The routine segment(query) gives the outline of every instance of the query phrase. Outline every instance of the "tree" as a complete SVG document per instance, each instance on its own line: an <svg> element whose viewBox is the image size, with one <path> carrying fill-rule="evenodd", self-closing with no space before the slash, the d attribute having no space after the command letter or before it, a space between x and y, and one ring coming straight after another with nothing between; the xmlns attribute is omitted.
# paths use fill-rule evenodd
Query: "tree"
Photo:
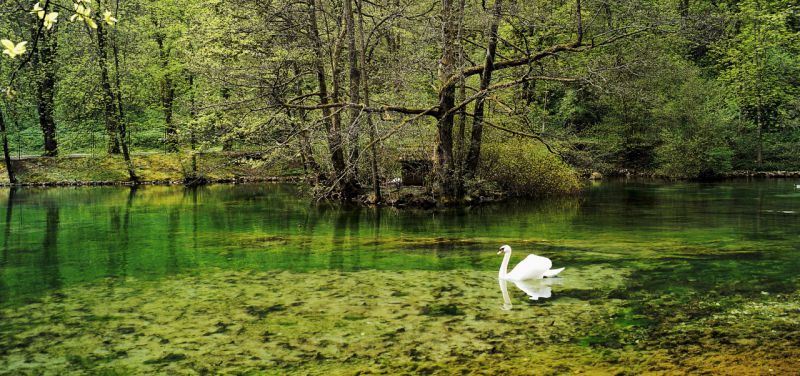
<svg viewBox="0 0 800 376"><path fill-rule="evenodd" d="M109 147L108 151L112 154L121 151L127 167L130 179L133 183L138 181L134 166L131 160L125 135L124 122L119 111L121 98L113 92L111 78L109 74L108 57L108 35L106 27L103 22L97 22L95 25L97 45L97 61L100 71L100 84L102 92L102 100L106 125L109 135ZM111 27L117 21L109 19L110 10L107 10L106 17L106 23ZM98 0L98 6L108 6L103 0Z"/></svg>
<svg viewBox="0 0 800 376"><path fill-rule="evenodd" d="M56 75L55 57L57 48L57 26L49 23L49 27L42 27L39 31L39 38L36 51L32 51L32 65L37 82L36 95L39 123L43 134L44 156L56 156L58 152L58 144L56 136L56 126L54 116L55 106L54 97L55 93ZM43 20L40 25L44 26L45 18L49 14L53 14L51 7L46 3L44 8L39 11L34 12L33 16ZM34 23L34 27L39 26Z"/></svg>
<svg viewBox="0 0 800 376"><path fill-rule="evenodd" d="M719 43L716 48L719 59L720 80L733 89L735 98L745 117L754 123L756 132L756 164L761 165L763 161L763 133L768 130L780 126L790 114L788 107L800 93L800 87L794 78L800 76L800 60L797 55L800 50L800 31L791 28L791 16L800 9L795 2L780 0L745 0L738 4L735 23L731 25L732 38Z"/></svg>
<svg viewBox="0 0 800 376"><path fill-rule="evenodd" d="M580 1L576 1L573 7L564 6L558 10L572 9L571 28L539 40L539 44L550 42L548 46L534 48L527 37L522 46L510 44L506 39L506 51L513 56L494 63L498 40L497 31L500 27L502 3L496 1L486 34L483 65L458 66L459 10L453 1L442 0L439 7L440 32L437 74L436 105L418 108L395 105L372 108L358 102L359 98L352 94L347 100L337 101L337 77L336 62L340 37L332 33L335 42L332 52L332 79L335 87L329 101L327 94L317 105L296 105L292 99L276 98L277 102L289 108L302 108L308 110L321 110L323 119L329 119L329 137L333 136L331 152L333 156L340 148L341 142L335 139L338 133L337 123L338 112L330 109L351 108L351 118L357 113L354 108L364 112L398 113L412 116L403 122L415 121L426 115L435 119L437 144L435 160L438 185L444 197L457 201L463 177L457 175L457 162L453 151L454 142L454 117L456 113L476 101L471 144L467 167L472 175L479 160L482 127L485 122L482 114L485 98L496 91L515 87L525 82L536 80L574 81L575 78L533 74L529 66L561 54L585 52L637 34L650 27L645 23L636 27L629 25L620 28L606 29L591 29L596 35L589 44L585 43ZM456 88L459 82L481 74L483 79L477 93L456 104ZM491 85L492 73L500 70L512 72L512 78L500 84ZM324 66L319 59L316 65L320 93L327 92ZM349 170L348 162L334 155L334 170L338 176L346 176L339 173ZM312 41L318 56L324 56L319 37L312 24ZM341 35L345 35L347 30L342 30ZM358 147L351 142L350 147Z"/></svg>

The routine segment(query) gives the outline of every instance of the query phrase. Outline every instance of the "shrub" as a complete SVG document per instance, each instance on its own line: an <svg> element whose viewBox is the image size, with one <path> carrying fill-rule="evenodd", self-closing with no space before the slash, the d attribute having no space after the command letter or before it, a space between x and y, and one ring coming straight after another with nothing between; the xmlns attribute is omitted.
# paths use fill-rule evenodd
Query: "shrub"
<svg viewBox="0 0 800 376"><path fill-rule="evenodd" d="M484 145L480 175L484 179L490 181L510 195L515 196L537 196L560 195L576 193L581 186L577 173L557 156L551 153L539 142L526 139L511 139L501 143L492 143Z"/></svg>

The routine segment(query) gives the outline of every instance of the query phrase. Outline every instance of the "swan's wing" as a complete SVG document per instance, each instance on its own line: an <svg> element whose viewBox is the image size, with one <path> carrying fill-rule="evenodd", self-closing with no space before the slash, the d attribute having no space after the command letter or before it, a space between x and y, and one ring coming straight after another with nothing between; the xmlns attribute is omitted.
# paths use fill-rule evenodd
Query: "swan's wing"
<svg viewBox="0 0 800 376"><path fill-rule="evenodd" d="M543 277L553 277L555 276L564 270L565 268L561 267L563 268L555 269L551 269L544 272Z"/></svg>
<svg viewBox="0 0 800 376"><path fill-rule="evenodd" d="M507 274L507 278L513 280L522 280L540 278L552 267L552 262L549 258L533 255L528 255L526 258L516 265L512 271Z"/></svg>

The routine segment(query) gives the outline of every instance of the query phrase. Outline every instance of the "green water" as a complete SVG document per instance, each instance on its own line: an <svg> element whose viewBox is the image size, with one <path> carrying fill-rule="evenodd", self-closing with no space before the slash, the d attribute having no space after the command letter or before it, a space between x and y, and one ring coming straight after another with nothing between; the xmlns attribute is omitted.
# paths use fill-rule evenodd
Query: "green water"
<svg viewBox="0 0 800 376"><path fill-rule="evenodd" d="M445 374L482 372L487 374L640 373L792 373L800 367L800 192L790 180L712 183L603 182L591 185L580 198L513 202L477 208L436 211L354 208L311 205L292 185L218 185L193 189L177 187L16 189L0 195L0 374L202 374L207 373L296 374ZM495 250L504 243L514 247L511 266L532 252L552 258L555 266L567 268L547 289L547 296L534 301L512 284L508 285L509 301L506 306L496 278L501 259Z"/></svg>

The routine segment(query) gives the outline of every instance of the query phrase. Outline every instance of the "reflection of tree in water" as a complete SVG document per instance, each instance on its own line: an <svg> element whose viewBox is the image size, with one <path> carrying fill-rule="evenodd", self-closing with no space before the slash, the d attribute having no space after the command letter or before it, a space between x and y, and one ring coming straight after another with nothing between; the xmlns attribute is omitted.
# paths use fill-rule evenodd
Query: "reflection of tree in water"
<svg viewBox="0 0 800 376"><path fill-rule="evenodd" d="M352 262L352 267L356 269L360 269L361 261L360 233L361 207L353 210L351 215L349 215L348 222L348 250L352 252L351 256Z"/></svg>
<svg viewBox="0 0 800 376"><path fill-rule="evenodd" d="M0 261L0 272L1 272L7 269L9 258L9 240L11 236L12 227L13 209L14 202L16 191L16 187L10 187L5 212L4 235L2 258ZM6 285L5 276L0 275L0 302L5 302L9 300L8 295L8 290L10 288Z"/></svg>
<svg viewBox="0 0 800 376"><path fill-rule="evenodd" d="M466 208L446 208L434 211L416 210L412 209L397 211L397 215L387 217L391 228L399 230L406 236L420 235L426 237L434 237L466 239L480 237L528 238L533 234L540 234L536 237L544 237L548 229L557 229L571 224L584 200L579 197L544 198L540 199L511 199L506 202Z"/></svg>
<svg viewBox="0 0 800 376"><path fill-rule="evenodd" d="M124 208L117 206L113 206L109 208L110 220L111 226L110 233L117 242L114 247L108 247L108 252L107 275L112 278L123 279L127 276L127 260L130 249L130 235L129 230L132 205L138 189L136 186L130 186Z"/></svg>
<svg viewBox="0 0 800 376"><path fill-rule="evenodd" d="M179 233L180 221L180 206L173 206L170 210L168 217L167 230L167 261L165 266L167 274L175 274L179 272L179 266L177 252L177 238Z"/></svg>
<svg viewBox="0 0 800 376"><path fill-rule="evenodd" d="M342 207L334 209L333 226L330 255L328 265L330 269L341 270L346 270L344 260L346 256L352 264L349 268L359 268L360 264L360 232L361 208L347 208Z"/></svg>
<svg viewBox="0 0 800 376"><path fill-rule="evenodd" d="M302 218L302 228L299 232L298 242L296 244L298 250L292 249L287 250L293 255L290 256L296 266L309 265L313 251L313 244L314 234L319 222L319 211L312 208L312 209L305 211L305 214Z"/></svg>
<svg viewBox="0 0 800 376"><path fill-rule="evenodd" d="M334 228L333 228L331 244L332 246L329 258L329 268L335 270L342 270L344 266L343 262L344 256L343 257L345 235L348 227L348 211L345 209L340 209L336 211L334 222Z"/></svg>
<svg viewBox="0 0 800 376"><path fill-rule="evenodd" d="M42 247L42 256L40 260L40 266L44 285L49 288L54 289L61 287L61 279L59 266L58 247L58 236L60 217L60 212L59 207L54 201L48 200L44 203L46 214L46 227Z"/></svg>
<svg viewBox="0 0 800 376"><path fill-rule="evenodd" d="M198 215L198 186L189 186L184 189L184 196L188 194L191 198L192 206L192 247L195 252L198 250L198 244L197 240L198 230L198 223L197 219Z"/></svg>

